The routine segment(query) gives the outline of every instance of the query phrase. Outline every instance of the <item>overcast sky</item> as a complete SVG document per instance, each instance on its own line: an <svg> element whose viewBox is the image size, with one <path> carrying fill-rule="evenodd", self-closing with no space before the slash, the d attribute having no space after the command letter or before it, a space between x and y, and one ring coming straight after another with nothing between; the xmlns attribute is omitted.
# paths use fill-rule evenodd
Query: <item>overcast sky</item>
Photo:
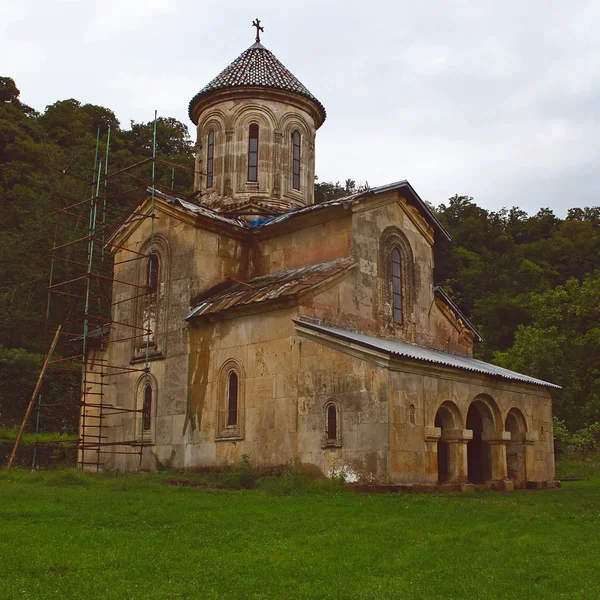
<svg viewBox="0 0 600 600"><path fill-rule="evenodd" d="M175 117L193 127L186 114L190 98L255 41L251 21L258 16L266 29L261 40L327 108L328 118L317 134L316 171L322 181L353 179L376 186L407 178L423 198L437 205L456 193L472 195L479 205L495 210L516 205L530 213L547 206L563 217L570 206L600 206L600 1L458 0L444 2L324 0L283 1L127 0L0 0L0 76L14 77L23 101L40 111L55 101L70 98L111 108L126 128L130 120L149 121L157 108L159 115Z"/></svg>

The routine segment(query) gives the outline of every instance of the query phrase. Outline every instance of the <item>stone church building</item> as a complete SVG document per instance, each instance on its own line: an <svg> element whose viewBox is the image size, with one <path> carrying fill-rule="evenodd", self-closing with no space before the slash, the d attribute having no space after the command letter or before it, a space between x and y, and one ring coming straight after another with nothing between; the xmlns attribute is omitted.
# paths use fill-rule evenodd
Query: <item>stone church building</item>
<svg viewBox="0 0 600 600"><path fill-rule="evenodd" d="M343 470L350 481L468 487L470 483L506 489L547 485L554 477L551 390L555 385L473 359L473 346L481 335L434 281L433 244L450 236L408 181L400 181L328 202L314 204L315 136L327 117L322 103L258 40L197 94L189 104L189 116L197 128L197 202L157 192L153 195L157 220L128 218L111 238L115 248L114 302L132 295L119 281L135 282L151 290L151 304L117 304L106 357L111 364L143 365L149 351L149 375L133 372L119 376L106 389L107 402L117 407L138 408L138 413L112 414L106 432L115 440L144 440L143 468L155 468L152 454L186 468L229 465L247 454L255 466L273 467L297 461L311 473L326 475ZM128 340L123 324L149 325L152 339ZM138 469L139 456L114 455L106 459L122 470ZM126 248L150 256L145 260L128 261ZM138 213L150 210L150 197L137 208Z"/></svg>

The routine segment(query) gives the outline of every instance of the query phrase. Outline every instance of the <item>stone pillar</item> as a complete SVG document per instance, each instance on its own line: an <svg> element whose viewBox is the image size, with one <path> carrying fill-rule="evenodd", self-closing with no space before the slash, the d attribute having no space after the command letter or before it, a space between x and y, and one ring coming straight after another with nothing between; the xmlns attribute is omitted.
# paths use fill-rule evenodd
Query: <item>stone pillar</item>
<svg viewBox="0 0 600 600"><path fill-rule="evenodd" d="M194 187L194 191L200 191L203 183L201 172L202 170L202 147L199 139L194 148L195 154L195 160Z"/></svg>
<svg viewBox="0 0 600 600"><path fill-rule="evenodd" d="M233 145L234 128L227 128L225 132L226 144L225 143L224 169L224 185L223 192L224 196L229 197L233 196L232 184L234 155L233 157L234 150Z"/></svg>
<svg viewBox="0 0 600 600"><path fill-rule="evenodd" d="M283 133L279 130L274 130L274 140L275 142L273 152L273 179L272 188L273 192L272 194L273 198L277 199L281 198L282 178L282 167L281 163L282 159L282 145Z"/></svg>
<svg viewBox="0 0 600 600"><path fill-rule="evenodd" d="M506 454L506 445L511 441L511 433L506 431L496 432L483 433L482 440L487 443L490 450L490 460L491 476L487 483L493 488L506 491L512 491L514 487L513 483L508 477Z"/></svg>
<svg viewBox="0 0 600 600"><path fill-rule="evenodd" d="M473 431L465 429L450 429L442 431L442 440L448 443L449 451L449 480L455 482L462 483L468 481L467 443L473 438Z"/></svg>
<svg viewBox="0 0 600 600"><path fill-rule="evenodd" d="M523 444L524 466L524 476L525 482L532 480L535 472L534 460L534 446L538 439L538 434L535 432L528 432L521 434L521 443Z"/></svg>
<svg viewBox="0 0 600 600"><path fill-rule="evenodd" d="M426 475L431 478L432 482L437 483L438 477L437 441L441 438L442 432L441 428L430 426L426 426L425 429L426 455Z"/></svg>

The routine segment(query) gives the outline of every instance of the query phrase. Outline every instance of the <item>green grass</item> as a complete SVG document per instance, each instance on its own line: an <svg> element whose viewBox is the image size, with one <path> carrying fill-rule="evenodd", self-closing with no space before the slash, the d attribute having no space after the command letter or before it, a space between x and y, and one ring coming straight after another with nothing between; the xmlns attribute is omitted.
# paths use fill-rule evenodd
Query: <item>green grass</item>
<svg viewBox="0 0 600 600"><path fill-rule="evenodd" d="M494 599L499 598L600 598L600 477L567 484L560 490L531 492L430 495L414 494L369 496L308 486L310 493L275 495L262 489L237 491L171 486L165 482L170 473L87 476L73 470L44 473L0 472L0 599L119 599L316 598Z"/></svg>
<svg viewBox="0 0 600 600"><path fill-rule="evenodd" d="M591 452L587 453L579 453L562 457L556 464L556 475L558 479L565 478L589 478L600 474L600 452Z"/></svg>
<svg viewBox="0 0 600 600"><path fill-rule="evenodd" d="M54 441L61 441L66 443L77 438L77 433L44 432L40 432L37 438L39 442ZM0 427L0 443L15 443L18 434L19 426L15 426L11 428ZM36 436L35 433L24 433L22 440L22 444L34 444L36 440Z"/></svg>

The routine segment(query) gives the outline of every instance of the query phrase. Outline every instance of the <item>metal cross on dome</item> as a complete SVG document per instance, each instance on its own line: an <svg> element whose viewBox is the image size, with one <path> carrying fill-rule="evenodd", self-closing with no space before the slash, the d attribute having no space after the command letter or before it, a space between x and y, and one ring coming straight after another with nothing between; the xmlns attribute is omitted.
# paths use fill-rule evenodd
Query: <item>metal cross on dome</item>
<svg viewBox="0 0 600 600"><path fill-rule="evenodd" d="M256 43L260 43L260 32L264 32L264 28L260 26L260 22L262 22L257 18L252 22L252 26L257 28L256 36L256 40L255 38Z"/></svg>

